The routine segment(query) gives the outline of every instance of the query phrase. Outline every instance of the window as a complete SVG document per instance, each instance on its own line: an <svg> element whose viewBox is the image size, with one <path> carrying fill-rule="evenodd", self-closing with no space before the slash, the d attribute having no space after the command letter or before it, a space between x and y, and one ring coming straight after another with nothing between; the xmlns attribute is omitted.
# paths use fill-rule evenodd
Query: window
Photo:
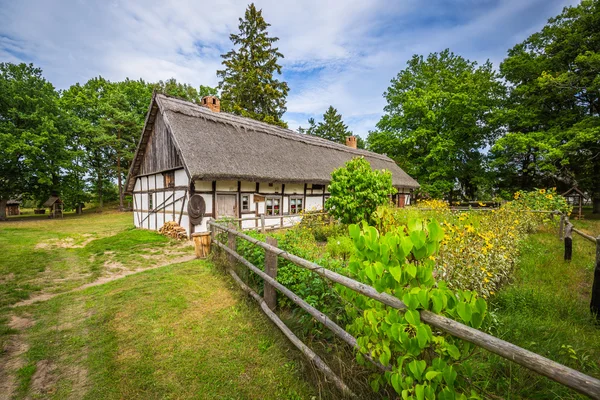
<svg viewBox="0 0 600 400"><path fill-rule="evenodd" d="M294 197L290 198L290 214L298 214L302 212L303 210L303 198L299 197Z"/></svg>
<svg viewBox="0 0 600 400"><path fill-rule="evenodd" d="M163 174L164 180L164 187L167 188L173 188L175 185L175 180L174 171L170 171L172 172L167 172Z"/></svg>
<svg viewBox="0 0 600 400"><path fill-rule="evenodd" d="M266 200L266 215L281 215L281 210L280 206L281 202L281 198L267 197Z"/></svg>
<svg viewBox="0 0 600 400"><path fill-rule="evenodd" d="M148 209L149 211L153 210L153 193L149 193L148 196Z"/></svg>
<svg viewBox="0 0 600 400"><path fill-rule="evenodd" d="M250 206L249 195L242 195L241 198L242 207L242 211L248 211L250 210Z"/></svg>

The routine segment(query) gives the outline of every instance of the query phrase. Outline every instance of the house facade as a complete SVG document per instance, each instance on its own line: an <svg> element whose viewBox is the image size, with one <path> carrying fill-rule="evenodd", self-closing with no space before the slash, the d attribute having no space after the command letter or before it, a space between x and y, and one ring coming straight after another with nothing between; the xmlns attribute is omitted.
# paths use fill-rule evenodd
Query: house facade
<svg viewBox="0 0 600 400"><path fill-rule="evenodd" d="M399 191L394 199L398 205L409 204L411 191L420 186L388 157L356 148L356 138L348 138L347 146L230 114L220 112L219 99L211 96L203 98L200 105L159 94L154 94L140 141L126 181L126 191L133 196L134 225L140 228L158 230L166 221L175 221L190 234L206 231L208 218L241 218L242 229L252 228L260 225L256 218L263 215L266 227L291 225L299 221L303 210L321 210L329 194L327 190L331 172L353 158L362 156L369 161L374 169L387 169L391 171L393 184Z"/></svg>

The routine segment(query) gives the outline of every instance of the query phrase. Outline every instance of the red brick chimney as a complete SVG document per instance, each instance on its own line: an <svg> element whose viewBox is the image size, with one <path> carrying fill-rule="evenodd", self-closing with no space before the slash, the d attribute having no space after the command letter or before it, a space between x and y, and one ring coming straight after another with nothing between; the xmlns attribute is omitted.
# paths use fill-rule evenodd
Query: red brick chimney
<svg viewBox="0 0 600 400"><path fill-rule="evenodd" d="M214 112L220 112L220 100L215 96L206 96L201 99L201 106L205 107L209 109Z"/></svg>
<svg viewBox="0 0 600 400"><path fill-rule="evenodd" d="M355 136L347 136L346 139L346 146L356 149L357 149L357 137Z"/></svg>

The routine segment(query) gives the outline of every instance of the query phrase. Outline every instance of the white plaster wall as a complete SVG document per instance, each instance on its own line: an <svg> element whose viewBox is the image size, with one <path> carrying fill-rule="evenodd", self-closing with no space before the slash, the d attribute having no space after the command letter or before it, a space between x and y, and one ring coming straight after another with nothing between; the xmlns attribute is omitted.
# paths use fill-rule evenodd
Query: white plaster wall
<svg viewBox="0 0 600 400"><path fill-rule="evenodd" d="M212 191L212 181L202 181L196 180L194 183L195 190L198 191Z"/></svg>
<svg viewBox="0 0 600 400"><path fill-rule="evenodd" d="M155 176L157 175L149 175L147 178L148 185L148 189L151 190L155 189L155 178L156 180L159 179Z"/></svg>
<svg viewBox="0 0 600 400"><path fill-rule="evenodd" d="M238 188L238 181L217 181L216 186L216 190L219 192L237 192Z"/></svg>
<svg viewBox="0 0 600 400"><path fill-rule="evenodd" d="M212 213L213 205L213 201L212 194L201 194L201 195L205 202L206 208L205 214L206 213Z"/></svg>
<svg viewBox="0 0 600 400"><path fill-rule="evenodd" d="M294 184L286 184L285 187L285 194L304 194L304 184L298 184L292 183Z"/></svg>
<svg viewBox="0 0 600 400"><path fill-rule="evenodd" d="M307 195L306 198L305 210L308 211L322 210L323 206L323 196L311 196Z"/></svg>
<svg viewBox="0 0 600 400"><path fill-rule="evenodd" d="M281 193L282 191L282 185L278 183L274 183L273 186L269 186L269 184L267 183L261 182L259 186L259 192L262 193L270 193L268 194L275 193Z"/></svg>
<svg viewBox="0 0 600 400"><path fill-rule="evenodd" d="M161 172L160 174L156 174L156 179L155 188L158 189L163 189L164 187L164 176Z"/></svg>
<svg viewBox="0 0 600 400"><path fill-rule="evenodd" d="M184 169L180 169L175 171L174 176L175 174L175 186L184 186L188 187L189 183L188 177Z"/></svg>
<svg viewBox="0 0 600 400"><path fill-rule="evenodd" d="M242 192L255 192L256 190L256 182L242 181L241 182L240 188Z"/></svg>
<svg viewBox="0 0 600 400"><path fill-rule="evenodd" d="M134 192L141 190L141 183L139 178L137 178L134 186Z"/></svg>

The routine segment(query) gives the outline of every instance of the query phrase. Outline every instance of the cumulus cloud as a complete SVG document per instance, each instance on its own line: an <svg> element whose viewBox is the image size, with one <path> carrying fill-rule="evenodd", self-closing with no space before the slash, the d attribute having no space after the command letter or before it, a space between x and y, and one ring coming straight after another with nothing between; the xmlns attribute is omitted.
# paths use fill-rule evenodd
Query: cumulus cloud
<svg viewBox="0 0 600 400"><path fill-rule="evenodd" d="M401 2L345 0L306 0L302 1L260 0L255 2L271 25L270 32L281 39L277 44L284 55L284 78L291 85L286 118L291 128L306 124L306 118L314 117L318 120L329 105L336 106L353 132L364 137L377 124L385 103L382 95L392 78L403 68L413 53L425 54L449 47L456 53L480 62L490 59L497 65L504 57L507 49L542 27L547 19L576 0L431 0L424 2L405 0ZM230 49L229 34L237 30L238 18L242 16L248 3L237 0L224 0L217 2L200 2L193 0L115 0L107 1L61 0L50 2L42 0L0 0L0 62L31 62L43 68L46 77L60 89L99 75L114 80L142 78L151 81L172 78L196 85L217 85L216 70L220 68L220 55Z"/></svg>

